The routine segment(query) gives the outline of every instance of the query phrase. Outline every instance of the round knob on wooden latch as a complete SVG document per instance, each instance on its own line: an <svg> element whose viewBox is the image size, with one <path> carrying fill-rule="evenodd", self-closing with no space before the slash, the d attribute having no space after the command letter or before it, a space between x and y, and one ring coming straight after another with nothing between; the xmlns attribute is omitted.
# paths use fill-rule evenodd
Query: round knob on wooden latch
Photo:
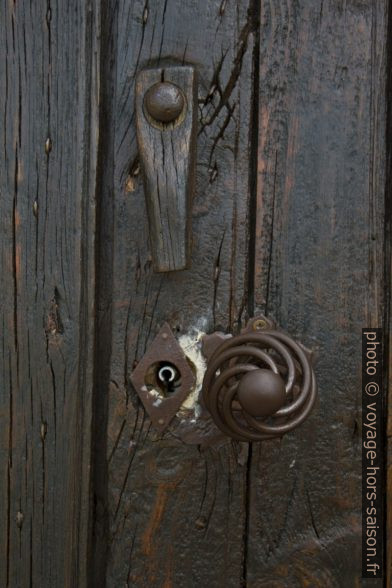
<svg viewBox="0 0 392 588"><path fill-rule="evenodd" d="M172 123L180 116L184 109L185 105L185 98L180 88L174 84L167 82L160 82L155 84L147 90L144 99L144 105L147 112L155 121L164 124Z"/></svg>
<svg viewBox="0 0 392 588"><path fill-rule="evenodd" d="M316 398L316 383L309 352L301 345L282 332L269 328L266 323L267 329L244 333L224 340L218 344L209 359L207 370L204 377L202 394L205 406L210 412L217 426L227 435L242 441L257 441L277 437L293 429L303 422L310 413ZM254 320L255 330L259 328Z"/></svg>

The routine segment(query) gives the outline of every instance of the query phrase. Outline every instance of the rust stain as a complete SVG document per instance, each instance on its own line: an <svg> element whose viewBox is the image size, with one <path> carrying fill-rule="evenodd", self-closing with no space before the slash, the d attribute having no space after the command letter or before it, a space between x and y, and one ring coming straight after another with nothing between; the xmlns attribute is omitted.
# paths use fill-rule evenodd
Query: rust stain
<svg viewBox="0 0 392 588"><path fill-rule="evenodd" d="M255 236L256 240L255 255L255 261L253 269L254 273L254 284L261 284L263 275L263 262L260 245L262 241L265 211L264 201L265 195L265 177L272 173L270 159L265 155L268 151L268 141L270 137L269 129L270 125L270 111L266 106L262 106L259 113L259 121L260 125L259 138L257 170L257 190L256 201L257 211L255 227ZM258 298L258 291L255 296Z"/></svg>
<svg viewBox="0 0 392 588"><path fill-rule="evenodd" d="M15 227L16 229L20 227L21 221L19 212L16 210L15 209L14 217L14 221Z"/></svg>
<svg viewBox="0 0 392 588"><path fill-rule="evenodd" d="M168 488L169 486L166 482L157 486L156 500L146 529L142 538L142 551L144 555L149 556L153 553L153 538L161 522L167 501L168 497Z"/></svg>
<svg viewBox="0 0 392 588"><path fill-rule="evenodd" d="M19 280L21 271L21 245L17 243L15 250L15 267L16 279Z"/></svg>
<svg viewBox="0 0 392 588"><path fill-rule="evenodd" d="M269 122L270 114L268 109L266 106L262 106L260 112L260 122L259 145L259 150L260 156L258 159L258 175L259 185L258 196L261 196L261 189L262 185L263 173L266 169L268 164L268 159L263 156L267 145L268 133Z"/></svg>
<svg viewBox="0 0 392 588"><path fill-rule="evenodd" d="M288 138L287 159L287 163L284 194L285 198L285 205L288 205L288 198L294 186L295 180L295 156L298 152L297 139L298 134L299 120L297 116L293 116L291 126L289 130Z"/></svg>
<svg viewBox="0 0 392 588"><path fill-rule="evenodd" d="M172 585L172 580L169 578L167 578L164 583L163 586L163 588L172 588L173 584Z"/></svg>
<svg viewBox="0 0 392 588"><path fill-rule="evenodd" d="M170 546L168 552L168 554L166 562L166 577L163 586L163 588L172 588L173 586L173 582L172 578L173 574L173 548L174 547Z"/></svg>

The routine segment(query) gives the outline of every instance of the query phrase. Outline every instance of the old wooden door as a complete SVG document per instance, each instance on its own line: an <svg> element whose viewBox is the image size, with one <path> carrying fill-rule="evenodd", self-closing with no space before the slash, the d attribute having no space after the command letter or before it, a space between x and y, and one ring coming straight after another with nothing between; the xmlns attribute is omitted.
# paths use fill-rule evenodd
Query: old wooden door
<svg viewBox="0 0 392 588"><path fill-rule="evenodd" d="M1 1L1 77L0 250L1 254L0 439L0 585L6 587L116 587L232 588L357 587L361 579L361 328L380 327L387 333L389 289L389 235L387 109L387 0L85 0ZM160 435L151 423L130 381L131 374L166 321L178 339L197 330L237 334L249 319L262 313L314 352L319 397L313 413L301 427L279 439L247 444L227 438L205 446L179 433L178 418ZM165 273L153 272L143 181L135 129L135 76L144 67L190 63L198 72L198 129L195 194L192 205L192 256L189 270Z"/></svg>

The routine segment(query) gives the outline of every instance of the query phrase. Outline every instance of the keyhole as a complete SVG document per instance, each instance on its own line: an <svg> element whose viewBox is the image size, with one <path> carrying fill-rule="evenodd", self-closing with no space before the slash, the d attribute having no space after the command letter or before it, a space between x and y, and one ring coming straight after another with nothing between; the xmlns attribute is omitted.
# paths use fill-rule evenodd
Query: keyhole
<svg viewBox="0 0 392 588"><path fill-rule="evenodd" d="M179 384L180 375L177 369L173 364L168 363L158 364L157 375L157 380L161 385L165 393L174 393L175 389Z"/></svg>

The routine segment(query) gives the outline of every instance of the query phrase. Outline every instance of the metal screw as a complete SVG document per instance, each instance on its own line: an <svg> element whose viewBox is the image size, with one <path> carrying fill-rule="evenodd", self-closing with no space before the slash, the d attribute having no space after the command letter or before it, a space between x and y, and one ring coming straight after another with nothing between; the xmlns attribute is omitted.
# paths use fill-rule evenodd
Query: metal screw
<svg viewBox="0 0 392 588"><path fill-rule="evenodd" d="M253 328L254 330L258 330L265 329L267 326L267 322L263 319L256 319L253 324Z"/></svg>

